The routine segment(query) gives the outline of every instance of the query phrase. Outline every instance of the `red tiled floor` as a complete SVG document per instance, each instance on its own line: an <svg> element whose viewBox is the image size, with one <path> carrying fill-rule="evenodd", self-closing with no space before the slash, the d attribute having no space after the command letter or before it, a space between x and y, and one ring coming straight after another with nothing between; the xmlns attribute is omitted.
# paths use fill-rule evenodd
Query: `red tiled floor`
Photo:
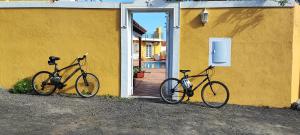
<svg viewBox="0 0 300 135"><path fill-rule="evenodd" d="M159 90L161 82L165 79L166 69L145 69L146 71L144 78L135 78L136 80L135 84L137 85L134 87L133 94L135 96L149 96L160 97L160 90Z"/></svg>

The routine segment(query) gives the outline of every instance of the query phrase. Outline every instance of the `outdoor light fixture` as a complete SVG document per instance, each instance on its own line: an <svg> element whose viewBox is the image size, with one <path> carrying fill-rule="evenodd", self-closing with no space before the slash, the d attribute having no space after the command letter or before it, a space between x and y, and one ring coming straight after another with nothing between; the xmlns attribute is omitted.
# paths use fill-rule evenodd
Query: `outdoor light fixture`
<svg viewBox="0 0 300 135"><path fill-rule="evenodd" d="M201 14L201 20L204 25L208 22L208 12L205 8L204 10Z"/></svg>

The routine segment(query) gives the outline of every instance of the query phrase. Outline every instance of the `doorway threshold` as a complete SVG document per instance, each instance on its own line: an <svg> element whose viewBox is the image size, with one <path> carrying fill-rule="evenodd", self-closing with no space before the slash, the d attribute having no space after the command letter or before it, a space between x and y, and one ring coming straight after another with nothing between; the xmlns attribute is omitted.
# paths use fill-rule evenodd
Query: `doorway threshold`
<svg viewBox="0 0 300 135"><path fill-rule="evenodd" d="M148 99L160 99L162 97L149 96L131 96L127 98L135 98Z"/></svg>

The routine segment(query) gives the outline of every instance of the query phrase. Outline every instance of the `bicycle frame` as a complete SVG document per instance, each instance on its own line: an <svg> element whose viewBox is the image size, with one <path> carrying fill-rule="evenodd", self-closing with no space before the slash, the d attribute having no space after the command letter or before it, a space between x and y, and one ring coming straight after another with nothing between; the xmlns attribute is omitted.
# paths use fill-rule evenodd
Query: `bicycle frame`
<svg viewBox="0 0 300 135"><path fill-rule="evenodd" d="M194 91L198 88L199 88L207 79L209 83L210 82L210 78L209 78L208 74L204 74L206 75L195 75L187 77L189 78L195 78L204 77L206 78L201 81L203 82L201 82L197 85L195 85L197 86L192 89L192 91Z"/></svg>
<svg viewBox="0 0 300 135"><path fill-rule="evenodd" d="M190 78L194 78L205 77L205 79L197 85L195 85L197 86L193 88L192 91L194 91L201 86L204 82L208 80L209 83L210 81L209 74L206 72L210 69L212 69L210 67L206 69L197 75L195 75L189 76L184 74L184 77L181 78L181 80L185 79L188 78L186 79ZM204 73L205 71L205 75Z"/></svg>
<svg viewBox="0 0 300 135"><path fill-rule="evenodd" d="M75 66L80 66L75 70L68 76L67 77L62 83L64 84L74 75L80 70L83 74L84 73L86 72L80 67L82 67L79 61L76 62L78 63L72 64L61 69L59 69L57 68L57 64L55 64L55 69L53 73L53 74L57 74L64 70L68 69Z"/></svg>

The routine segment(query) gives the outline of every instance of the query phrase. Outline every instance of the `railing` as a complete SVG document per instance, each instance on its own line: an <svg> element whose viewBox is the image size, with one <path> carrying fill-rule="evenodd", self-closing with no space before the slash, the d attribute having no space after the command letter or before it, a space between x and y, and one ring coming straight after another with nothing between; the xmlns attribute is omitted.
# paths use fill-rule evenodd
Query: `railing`
<svg viewBox="0 0 300 135"><path fill-rule="evenodd" d="M146 39L144 38L152 39L163 39L164 38L164 34L162 32L159 36L159 34L144 34L143 33L142 38ZM159 38L159 37L160 37L161 38Z"/></svg>

